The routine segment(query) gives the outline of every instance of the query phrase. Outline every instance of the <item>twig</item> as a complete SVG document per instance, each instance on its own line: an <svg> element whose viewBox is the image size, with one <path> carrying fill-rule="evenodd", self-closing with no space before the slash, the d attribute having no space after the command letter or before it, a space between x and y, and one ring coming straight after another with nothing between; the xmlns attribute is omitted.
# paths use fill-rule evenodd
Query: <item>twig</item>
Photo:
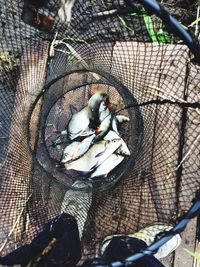
<svg viewBox="0 0 200 267"><path fill-rule="evenodd" d="M164 93L166 96L166 94L165 90L162 89L158 87L154 86L148 85L148 89L149 88L156 90L156 91ZM171 94L168 95L175 99L183 103L187 103L188 102L183 99ZM149 91L150 93L155 94L153 92Z"/></svg>
<svg viewBox="0 0 200 267"><path fill-rule="evenodd" d="M178 171L178 170L185 161L190 155L197 142L200 140L200 135L197 136L197 137L191 145L189 150L188 151L182 159L178 166L172 171ZM172 177L173 173L171 172L167 177L165 180L167 180Z"/></svg>
<svg viewBox="0 0 200 267"><path fill-rule="evenodd" d="M195 28L195 35L197 36L199 31L198 26L199 18L200 12L200 8L198 4L197 11L196 21Z"/></svg>
<svg viewBox="0 0 200 267"><path fill-rule="evenodd" d="M54 38L50 46L49 56L51 57L55 56L55 47L58 45L65 45L71 53L84 67L89 68L89 66L88 64L81 56L71 45L66 42L63 41L68 38L65 38L61 40L56 40L57 34L58 33L56 33ZM101 80L100 79L99 75L95 73L91 73L93 77L97 80ZM59 50L62 52L65 52L63 51ZM67 51L64 53L68 53Z"/></svg>
<svg viewBox="0 0 200 267"><path fill-rule="evenodd" d="M9 233L6 239L0 248L0 253L1 253L5 246L9 240L9 239L17 225L18 224L23 213L27 203L32 195L32 192L28 197L24 204L24 206L21 211L18 217Z"/></svg>

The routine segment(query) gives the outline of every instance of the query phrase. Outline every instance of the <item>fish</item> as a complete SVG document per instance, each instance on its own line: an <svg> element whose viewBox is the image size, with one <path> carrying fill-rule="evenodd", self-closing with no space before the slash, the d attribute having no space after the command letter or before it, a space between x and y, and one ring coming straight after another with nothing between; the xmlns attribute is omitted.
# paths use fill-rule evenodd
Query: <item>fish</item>
<svg viewBox="0 0 200 267"><path fill-rule="evenodd" d="M129 149L127 145L123 139L121 137L121 146L117 149L115 153L118 155L126 156L130 156L131 154Z"/></svg>
<svg viewBox="0 0 200 267"><path fill-rule="evenodd" d="M123 123L124 122L130 121L131 120L127 117L123 115L116 115L113 117L112 124L112 128L119 136L120 134L118 128L119 124Z"/></svg>
<svg viewBox="0 0 200 267"><path fill-rule="evenodd" d="M63 149L63 151L61 163L66 163L72 160L73 158L74 153L76 149L80 143L81 142L75 141L73 142L69 145Z"/></svg>
<svg viewBox="0 0 200 267"><path fill-rule="evenodd" d="M76 0L67 0L66 2L63 0L60 1L61 6L59 10L58 11L58 16L61 22L65 23L70 24L72 17L72 9L74 5Z"/></svg>
<svg viewBox="0 0 200 267"><path fill-rule="evenodd" d="M106 117L110 115L110 111L108 107L106 105L105 101L102 101L99 107L99 121L102 122Z"/></svg>
<svg viewBox="0 0 200 267"><path fill-rule="evenodd" d="M102 164L98 166L96 170L91 174L90 178L99 177L107 177L110 172L118 165L123 161L124 157L120 155L112 154L102 163Z"/></svg>
<svg viewBox="0 0 200 267"><path fill-rule="evenodd" d="M71 119L68 124L67 128L68 136L70 140L73 140L80 136L87 136L92 135L95 131L96 130L92 129L89 127L90 121L88 109L88 107L86 106L78 112L77 112L73 114Z"/></svg>
<svg viewBox="0 0 200 267"><path fill-rule="evenodd" d="M112 125L113 115L111 114L105 118L101 123L100 125L96 130L96 136L94 140L94 142L96 142L102 139L106 136L110 129Z"/></svg>
<svg viewBox="0 0 200 267"><path fill-rule="evenodd" d="M79 158L87 152L90 147L93 143L94 140L96 136L96 134L94 134L90 136L85 138L82 142L79 143L74 152L72 158L72 160L74 160Z"/></svg>
<svg viewBox="0 0 200 267"><path fill-rule="evenodd" d="M130 154L131 154L129 149L124 140L114 131L110 130L104 138L104 140L119 140L121 141L121 146L117 149L115 153L123 156L130 156Z"/></svg>
<svg viewBox="0 0 200 267"><path fill-rule="evenodd" d="M89 115L90 123L91 128L96 128L99 124L100 123L99 118L99 110L100 104L108 98L107 94L102 92L97 92L89 99L88 104L88 111Z"/></svg>
<svg viewBox="0 0 200 267"><path fill-rule="evenodd" d="M121 138L115 131L111 130L109 130L109 132L105 135L104 140L108 141L111 140L120 140Z"/></svg>
<svg viewBox="0 0 200 267"><path fill-rule="evenodd" d="M94 144L83 156L78 159L73 161L66 164L65 163L65 168L68 170L72 169L78 171L85 172L90 172L94 167L97 163L102 152L103 153L106 149L106 141L101 141L101 142Z"/></svg>
<svg viewBox="0 0 200 267"><path fill-rule="evenodd" d="M120 134L118 130L118 122L116 116L113 116L112 124L112 128L119 136Z"/></svg>
<svg viewBox="0 0 200 267"><path fill-rule="evenodd" d="M116 115L117 122L121 124L121 123L125 122L129 122L130 120L127 116L121 115Z"/></svg>
<svg viewBox="0 0 200 267"><path fill-rule="evenodd" d="M91 147L83 156L78 159L71 162L65 164L65 168L68 170L71 169L82 172L85 174L87 174L93 171L103 162L111 155L120 147L121 143L119 140L111 140L105 141L107 140L102 140L95 144L91 146Z"/></svg>
<svg viewBox="0 0 200 267"><path fill-rule="evenodd" d="M93 95L89 100L87 106L82 109L78 112L73 107L73 114L71 119L68 124L67 130L68 132L68 136L70 140L73 140L80 136L88 136L94 133L96 127L99 126L99 107L102 101L103 101L107 98L107 94L106 94L102 92L98 92ZM72 106L71 109L72 111Z"/></svg>

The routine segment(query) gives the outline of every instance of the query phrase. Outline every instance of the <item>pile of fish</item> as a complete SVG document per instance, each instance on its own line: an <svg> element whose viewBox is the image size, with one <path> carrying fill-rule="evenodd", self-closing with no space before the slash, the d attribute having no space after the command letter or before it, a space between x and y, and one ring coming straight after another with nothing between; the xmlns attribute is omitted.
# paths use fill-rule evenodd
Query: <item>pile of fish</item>
<svg viewBox="0 0 200 267"><path fill-rule="evenodd" d="M129 156L130 152L125 142L120 136L118 129L119 125L124 122L129 121L129 118L123 115L115 115L110 111L108 103L109 103L108 95L102 92L96 92L89 100L87 106L78 111L73 107L73 114L65 131L62 131L61 134L67 134L71 142L68 146L64 148L61 162L67 170L75 170L80 172L84 175L89 174L90 178L99 177L105 177L118 165L124 160L125 156Z"/></svg>

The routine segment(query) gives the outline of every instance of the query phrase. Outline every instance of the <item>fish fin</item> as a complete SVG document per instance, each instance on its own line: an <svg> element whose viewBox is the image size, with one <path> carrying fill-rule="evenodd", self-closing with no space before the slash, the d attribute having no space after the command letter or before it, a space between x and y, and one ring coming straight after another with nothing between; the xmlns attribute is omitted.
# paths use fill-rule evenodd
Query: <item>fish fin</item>
<svg viewBox="0 0 200 267"><path fill-rule="evenodd" d="M116 115L116 120L117 118L118 123L120 123L120 124L124 122L129 122L130 121L129 117L122 115Z"/></svg>
<svg viewBox="0 0 200 267"><path fill-rule="evenodd" d="M78 111L76 107L70 104L70 110L72 115L76 114Z"/></svg>
<svg viewBox="0 0 200 267"><path fill-rule="evenodd" d="M102 151L95 155L95 158L102 156L104 154L105 150L103 151Z"/></svg>
<svg viewBox="0 0 200 267"><path fill-rule="evenodd" d="M89 178L90 176L91 171L79 171L79 172L81 175L82 176L85 178Z"/></svg>

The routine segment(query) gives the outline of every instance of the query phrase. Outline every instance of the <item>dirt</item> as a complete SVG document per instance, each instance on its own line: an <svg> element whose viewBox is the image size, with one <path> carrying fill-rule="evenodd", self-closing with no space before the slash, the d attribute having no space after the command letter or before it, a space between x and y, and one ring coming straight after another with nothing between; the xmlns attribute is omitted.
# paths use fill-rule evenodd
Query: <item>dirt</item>
<svg viewBox="0 0 200 267"><path fill-rule="evenodd" d="M196 18L196 14L198 5L198 1L200 5L200 1L196 0L162 0L158 2L162 2L163 6L177 19L186 26L190 25Z"/></svg>

